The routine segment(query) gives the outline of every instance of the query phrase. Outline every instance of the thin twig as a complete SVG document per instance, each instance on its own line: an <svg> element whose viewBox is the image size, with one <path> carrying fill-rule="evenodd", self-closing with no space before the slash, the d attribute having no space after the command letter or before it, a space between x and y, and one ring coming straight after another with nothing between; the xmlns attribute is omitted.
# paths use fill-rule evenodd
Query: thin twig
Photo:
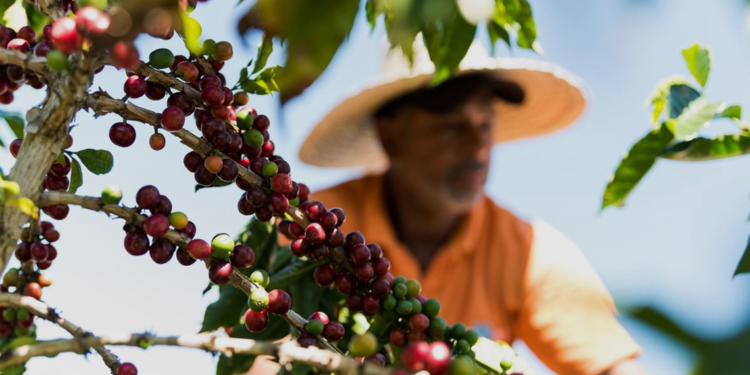
<svg viewBox="0 0 750 375"><path fill-rule="evenodd" d="M11 306L25 309L37 316L56 324L68 332L75 337L80 338L92 336L91 333L64 318L52 308L35 298L6 293L0 293L0 306ZM91 347L99 353L105 363L110 369L113 375L115 375L117 367L120 363L118 357L107 349L100 345L95 345Z"/></svg>
<svg viewBox="0 0 750 375"><path fill-rule="evenodd" d="M136 210L122 206L109 204L104 204L99 198L82 196L56 191L42 193L37 203L38 207L43 207L61 204L69 204L79 206L90 210L104 212L124 219L129 223L140 226L144 223L147 218ZM248 295L255 289L263 289L260 285L254 282L238 270L233 269L230 282L235 287L239 289ZM186 248L191 239L188 236L170 229L162 238L182 248ZM291 309L283 318L298 331L302 332L307 320ZM338 353L341 353L336 347L320 336L317 336L318 340L325 348ZM204 260L208 264L211 260Z"/></svg>
<svg viewBox="0 0 750 375"><path fill-rule="evenodd" d="M49 72L45 70L46 64L46 57L38 57L33 54L27 54L19 51L0 48L0 63L20 66L25 70L30 70L40 75L45 76Z"/></svg>
<svg viewBox="0 0 750 375"><path fill-rule="evenodd" d="M59 340L36 344L23 346L3 352L0 356L0 369L25 362L34 357L55 355L59 353L70 352L80 353L92 347L99 346L136 346L144 348L152 346L174 346L198 349L210 352L219 352L228 356L241 354L266 355L277 357L282 365L292 362L306 363L326 372L334 372L340 374L386 375L390 374L389 369L379 367L369 363L362 364L341 354L322 350L315 347L302 348L293 341L278 343L214 336L205 334L162 337L152 335L147 334L123 334L98 337L94 336L67 340Z"/></svg>

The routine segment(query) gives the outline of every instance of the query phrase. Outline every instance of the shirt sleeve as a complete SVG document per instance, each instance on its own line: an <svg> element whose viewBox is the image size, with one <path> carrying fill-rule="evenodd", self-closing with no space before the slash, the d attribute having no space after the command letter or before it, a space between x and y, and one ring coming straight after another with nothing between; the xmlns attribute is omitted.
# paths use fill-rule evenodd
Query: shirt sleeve
<svg viewBox="0 0 750 375"><path fill-rule="evenodd" d="M619 361L637 356L640 352L640 348L617 321L614 302L600 279L576 245L559 232L544 222L536 222L533 226L534 235L525 280L523 303L519 312L517 330L518 335L539 358L551 369L560 375L598 375L608 370Z"/></svg>

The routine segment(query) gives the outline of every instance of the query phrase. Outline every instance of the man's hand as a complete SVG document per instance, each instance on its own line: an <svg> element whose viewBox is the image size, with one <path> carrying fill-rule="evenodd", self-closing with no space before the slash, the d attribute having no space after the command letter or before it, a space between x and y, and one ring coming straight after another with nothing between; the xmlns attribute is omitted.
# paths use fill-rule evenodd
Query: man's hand
<svg viewBox="0 0 750 375"><path fill-rule="evenodd" d="M615 364L611 369L601 375L648 375L637 362L634 358L628 358L630 359L623 360Z"/></svg>

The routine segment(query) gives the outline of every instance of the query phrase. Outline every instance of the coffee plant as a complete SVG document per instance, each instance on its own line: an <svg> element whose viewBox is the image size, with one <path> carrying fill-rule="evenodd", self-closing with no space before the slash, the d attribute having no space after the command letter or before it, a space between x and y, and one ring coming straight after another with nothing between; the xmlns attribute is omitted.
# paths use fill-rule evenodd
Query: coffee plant
<svg viewBox="0 0 750 375"><path fill-rule="evenodd" d="M420 282L390 274L390 263L376 243L368 243L361 232L344 233L339 229L346 219L345 211L311 199L307 185L293 180L290 165L278 154L268 132L272 120L248 105L251 96L278 92L283 102L301 93L323 72L350 31L360 6L359 2L258 0L240 22L239 30L261 29L264 33L256 57L241 70L237 84L229 85L221 70L235 54L232 44L203 37L199 23L189 13L204 1L17 0L0 2L4 25L0 30L0 103L10 104L20 88L46 89L47 96L39 106L29 108L25 117L0 111L17 138L6 145L16 162L8 175L0 172L0 263L5 271L0 288L0 374L21 374L32 357L96 350L114 375L137 375L137 367L116 357L107 347L122 345L146 347L157 345L189 347L221 354L216 374L246 372L259 354L274 357L286 372L297 374L318 373L408 374L419 371L451 375L523 373L524 369L508 346L495 344L457 322L451 326L440 316L440 303L421 294ZM209 287L219 287L219 300L207 307L201 333L165 338L151 333L98 336L71 322L41 301L44 289L53 283L45 272L59 255L54 243L62 236L50 220L64 220L72 207L79 207L124 219L124 251L133 256L146 256L159 265L174 259L186 267L200 262L207 268ZM106 174L113 168L113 155L104 149L73 150L72 119L80 109L110 118L109 141L117 147L129 147L137 141L137 127L150 127L149 147L163 150L172 135L191 150L183 158L184 167L193 174L198 188L239 188L237 211L253 218L237 238L223 232L206 239L196 238L196 224L152 184L135 191L136 207L119 205L124 193L115 185L107 186L98 197L75 195L83 183L83 168L95 174ZM382 17L392 46L401 48L411 57L411 44L421 31L437 69L435 82L449 78L468 49L480 21L486 23L493 43L501 38L510 46L512 37L520 48L539 49L530 6L525 0L491 0L483 18L472 19L464 1L442 0L404 2L369 0L363 6L372 27ZM122 70L125 98L113 98L102 89L91 90L92 78L104 68ZM181 55L162 47L145 54L134 46L135 38L143 34L165 40L180 36L186 46ZM35 318L50 320L72 334L72 340L36 341ZM282 40L288 52L284 66L265 67L275 38ZM160 114L134 104L141 99L165 104ZM12 255L22 266L5 270ZM277 235L286 236L292 244L281 248ZM277 341L291 334L295 340Z"/></svg>
<svg viewBox="0 0 750 375"><path fill-rule="evenodd" d="M674 76L667 78L658 84L648 101L653 107L652 119L653 127L642 139L635 143L620 163L606 187L603 197L602 209L611 206L622 206L629 194L652 167L658 159L667 159L681 161L707 161L740 156L750 153L750 128L746 122L741 119L742 109L740 105L728 105L723 101L712 100L706 97L702 91L706 85L711 67L710 51L698 43L682 51L685 62L691 74L700 87L692 84L682 76ZM701 131L710 127L712 120L727 119L737 126L736 132L709 137L700 135ZM750 243L735 271L734 276L750 272Z"/></svg>

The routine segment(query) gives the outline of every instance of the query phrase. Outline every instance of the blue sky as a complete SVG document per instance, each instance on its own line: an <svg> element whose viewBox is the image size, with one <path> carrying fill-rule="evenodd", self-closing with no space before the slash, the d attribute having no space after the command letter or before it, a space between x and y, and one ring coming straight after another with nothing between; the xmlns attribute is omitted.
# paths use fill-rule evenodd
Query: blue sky
<svg viewBox="0 0 750 375"><path fill-rule="evenodd" d="M544 219L561 230L582 248L620 305L652 304L662 308L694 332L706 337L723 337L744 326L750 313L750 277L730 278L747 241L750 182L743 174L750 166L748 158L692 164L660 161L622 209L598 210L604 185L627 148L648 130L650 112L643 103L657 81L672 74L689 75L679 51L697 41L712 47L713 68L706 91L713 98L750 106L750 50L747 8L741 0L583 0L572 2L532 0L544 56L498 48L498 55L546 59L559 64L586 80L591 96L588 111L574 127L553 135L496 146L487 194L523 217ZM74 208L66 220L55 223L61 233L58 259L49 271L56 283L45 291L44 300L64 313L69 319L96 333L153 331L164 335L197 332L204 309L217 295L200 296L208 281L203 267L184 268L175 261L160 267L147 258L130 257L122 247L122 221ZM140 186L153 183L198 225L198 237L209 238L220 232L237 233L246 220L235 211L239 190L209 189L193 193L193 176L182 168L182 157L188 150L168 136L166 149L155 153L148 146L149 127L135 125L139 132L135 145L124 150L110 144L107 136L110 125L120 119L110 116L97 119L83 112L76 119L74 150L107 147L116 157L112 174L98 177L86 172L80 194L97 195L105 185L113 183L122 186L125 204L133 205L135 193ZM296 151L307 133L324 114L350 93L371 81L378 71L382 24L373 34L360 18L351 36L317 84L280 112L275 97L252 98L250 103L272 119L272 135L280 154L289 160L297 179L317 188L329 186L361 173L355 170L326 170L303 165L296 160ZM122 359L136 363L142 374L184 373L205 374L213 372L214 360L206 353L170 348L139 349L115 348ZM223 69L229 81L234 82L241 67L255 54L258 35L247 38L248 47L243 48L234 28L240 12L226 2L202 3L194 15L203 24L204 36L219 40L226 38L235 45L235 58ZM644 349L641 362L652 373L686 373L692 361L691 353L626 318L623 322ZM105 369L97 356L62 355L55 359L37 359L29 365L29 374L69 373L101 374ZM95 85L120 98L125 74L108 68L96 78ZM44 93L26 87L8 108L21 111L41 101ZM61 329L45 322L39 323L41 338L67 337ZM137 41L143 57L164 43L143 37ZM0 150L0 165L7 171L13 161L7 152ZM142 98L135 103L157 110L164 107ZM175 39L167 44L177 53L185 50ZM0 128L2 139L11 139L7 129Z"/></svg>

